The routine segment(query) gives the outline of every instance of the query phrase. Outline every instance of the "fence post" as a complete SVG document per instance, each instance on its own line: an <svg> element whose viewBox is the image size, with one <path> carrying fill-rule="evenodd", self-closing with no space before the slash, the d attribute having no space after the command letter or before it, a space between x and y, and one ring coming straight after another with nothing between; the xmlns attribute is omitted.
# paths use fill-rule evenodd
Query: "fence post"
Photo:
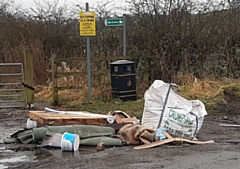
<svg viewBox="0 0 240 169"><path fill-rule="evenodd" d="M105 71L104 66L104 61L106 60L102 59L104 60L99 60L98 65L99 63L99 70L101 70L100 73L101 71L100 78L100 85L104 84L105 82L105 80L104 69Z"/></svg>
<svg viewBox="0 0 240 169"><path fill-rule="evenodd" d="M56 56L57 58L56 54L52 54L51 58L52 56L52 96L53 102L52 104L56 106L57 104L58 106L58 87L57 89L58 85L57 71L56 60Z"/></svg>
<svg viewBox="0 0 240 169"><path fill-rule="evenodd" d="M146 83L149 83L149 64L148 59L144 61L144 71L143 78Z"/></svg>
<svg viewBox="0 0 240 169"><path fill-rule="evenodd" d="M25 76L24 80L25 90L25 100L28 107L33 107L34 101L34 89L33 72L33 57L32 50L30 49L26 49L24 52L24 72Z"/></svg>

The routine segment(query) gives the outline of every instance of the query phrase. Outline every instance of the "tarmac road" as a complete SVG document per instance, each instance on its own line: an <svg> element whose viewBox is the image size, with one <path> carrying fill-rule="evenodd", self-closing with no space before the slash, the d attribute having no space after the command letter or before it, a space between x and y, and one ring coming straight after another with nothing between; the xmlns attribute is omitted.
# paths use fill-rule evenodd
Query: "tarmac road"
<svg viewBox="0 0 240 169"><path fill-rule="evenodd" d="M106 148L105 150L96 152L95 147L87 149L80 147L80 151L74 153L70 152L64 153L61 150L48 148L38 147L34 144L30 144L26 145L22 144L3 144L3 139L8 136L11 132L26 126L27 116L27 110L5 110L0 112L0 168L33 169L51 168L52 169L64 169L68 168L75 169L108 169L112 168L119 169L162 169L160 168L169 169L238 169L240 165L240 128L236 127L221 127L220 124L239 124L240 120L239 114L232 116L221 114L217 116L206 116L202 127L197 136L200 141L212 140L216 143L201 145L193 145L185 144L182 146L164 146L140 150L134 150L132 146L114 147Z"/></svg>

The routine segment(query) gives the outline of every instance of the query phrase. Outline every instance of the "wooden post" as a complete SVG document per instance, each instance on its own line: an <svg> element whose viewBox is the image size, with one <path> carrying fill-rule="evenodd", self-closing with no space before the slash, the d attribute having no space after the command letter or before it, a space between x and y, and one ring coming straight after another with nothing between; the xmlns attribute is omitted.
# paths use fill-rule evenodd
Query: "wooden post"
<svg viewBox="0 0 240 169"><path fill-rule="evenodd" d="M145 59L144 66L144 71L143 78L145 83L149 83L149 59L147 59L146 61Z"/></svg>
<svg viewBox="0 0 240 169"><path fill-rule="evenodd" d="M58 85L57 71L56 60L56 56L57 58L56 54L52 54L52 93L53 103L51 104L56 105L58 105L58 87L57 89Z"/></svg>
<svg viewBox="0 0 240 169"><path fill-rule="evenodd" d="M24 75L25 73L24 84L26 85L25 88L25 100L28 107L33 107L34 99L34 89L33 72L33 57L32 50L30 49L26 49L24 52Z"/></svg>
<svg viewBox="0 0 240 169"><path fill-rule="evenodd" d="M104 72L106 71L103 71L107 69L104 69L104 66L105 60L99 60L98 65L99 63L99 70L101 70L100 73L101 71L100 78L100 85L104 84L105 82L105 77Z"/></svg>

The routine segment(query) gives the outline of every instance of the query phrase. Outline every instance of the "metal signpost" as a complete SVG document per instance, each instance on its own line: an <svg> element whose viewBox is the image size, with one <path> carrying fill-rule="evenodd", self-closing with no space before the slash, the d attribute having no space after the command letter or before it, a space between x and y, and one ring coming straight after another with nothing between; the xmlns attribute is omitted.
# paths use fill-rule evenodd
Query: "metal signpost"
<svg viewBox="0 0 240 169"><path fill-rule="evenodd" d="M123 56L126 56L126 19L124 14L123 18L118 18L106 19L105 22L105 26L123 26Z"/></svg>
<svg viewBox="0 0 240 169"><path fill-rule="evenodd" d="M88 99L91 100L91 79L90 56L90 36L95 36L96 34L96 25L95 12L91 11L89 11L89 5L90 4L86 3L86 11L81 11L80 14L80 36L86 36L87 50L87 65L88 83Z"/></svg>

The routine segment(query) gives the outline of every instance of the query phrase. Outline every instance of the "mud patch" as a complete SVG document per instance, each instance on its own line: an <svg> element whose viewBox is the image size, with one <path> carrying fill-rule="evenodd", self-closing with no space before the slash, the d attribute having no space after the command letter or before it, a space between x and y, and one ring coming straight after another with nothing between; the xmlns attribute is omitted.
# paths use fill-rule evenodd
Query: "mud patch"
<svg viewBox="0 0 240 169"><path fill-rule="evenodd" d="M239 115L240 113L240 97L238 96L236 96L236 94L224 91L224 99L226 102L226 104L222 104L222 103L218 105L217 106L218 112L219 112L231 115Z"/></svg>

